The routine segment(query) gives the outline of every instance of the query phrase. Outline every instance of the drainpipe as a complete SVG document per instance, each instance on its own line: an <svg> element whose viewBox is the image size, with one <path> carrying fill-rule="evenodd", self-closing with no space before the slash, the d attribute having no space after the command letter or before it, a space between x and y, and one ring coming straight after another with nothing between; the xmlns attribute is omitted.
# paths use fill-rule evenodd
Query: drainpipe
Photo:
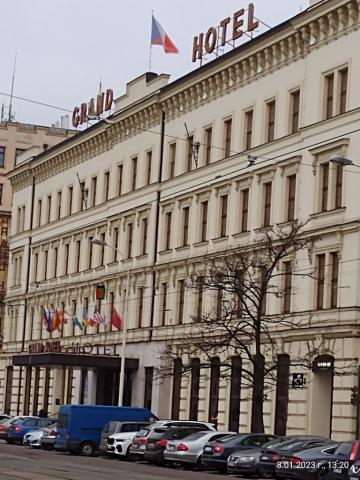
<svg viewBox="0 0 360 480"><path fill-rule="evenodd" d="M159 224L160 210L160 206L161 194L160 187L162 179L162 175L164 155L165 126L165 113L162 109L160 143L160 156L158 178L158 185L156 205L155 229L154 244L154 249L152 279L152 289L151 304L150 327L150 342L152 339L153 334L154 316L155 311L154 309L155 305L156 289L156 277L155 266L157 262L158 250Z"/></svg>
<svg viewBox="0 0 360 480"><path fill-rule="evenodd" d="M30 275L31 255L32 236L33 222L34 207L35 191L35 178L33 175L32 182L31 207L30 216L29 237L28 246L28 254L26 275L26 279L24 295L24 305L23 326L22 337L21 352L24 352L25 348L26 333L27 313L28 305L27 296L29 288ZM20 366L19 379L18 393L17 406L17 415L21 414L20 413L21 395L22 384L23 368L24 367Z"/></svg>

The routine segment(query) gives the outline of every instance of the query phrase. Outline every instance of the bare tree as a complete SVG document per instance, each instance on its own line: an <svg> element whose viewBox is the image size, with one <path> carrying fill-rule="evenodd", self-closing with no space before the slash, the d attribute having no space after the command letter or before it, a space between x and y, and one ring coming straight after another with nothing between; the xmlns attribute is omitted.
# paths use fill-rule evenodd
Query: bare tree
<svg viewBox="0 0 360 480"><path fill-rule="evenodd" d="M294 292L292 285L295 276L312 276L314 272L308 270L300 272L296 260L298 252L312 248L314 240L303 233L304 224L295 222L284 226L271 228L264 231L254 244L237 250L228 251L224 254L206 259L205 264L192 280L192 286L201 296L206 292L212 292L215 297L215 307L209 312L198 312L194 319L193 334L177 343L175 348L169 349L169 355L172 359L187 358L189 363L183 362L183 371L191 371L191 358L201 358L201 368L209 368L214 355L221 357L222 372L231 368L231 357L240 356L243 360L241 383L252 391L252 411L251 428L253 432L259 433L264 431L263 408L265 390L276 383L276 375L278 347L275 340L279 332L300 327L305 320L298 316L289 315L290 309L282 308L285 313L274 315L267 314L267 304L270 297L281 299L284 306Z"/></svg>

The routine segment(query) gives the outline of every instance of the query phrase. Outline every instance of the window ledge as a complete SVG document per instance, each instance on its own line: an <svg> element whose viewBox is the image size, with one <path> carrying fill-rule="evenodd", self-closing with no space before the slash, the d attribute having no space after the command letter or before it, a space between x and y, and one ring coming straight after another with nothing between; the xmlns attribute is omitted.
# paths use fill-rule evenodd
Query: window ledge
<svg viewBox="0 0 360 480"><path fill-rule="evenodd" d="M214 243L220 243L220 242L228 240L229 236L227 234L226 236L213 238L212 241Z"/></svg>
<svg viewBox="0 0 360 480"><path fill-rule="evenodd" d="M138 256L135 257L136 260L140 260L148 257L148 253L144 254L142 254Z"/></svg>
<svg viewBox="0 0 360 480"><path fill-rule="evenodd" d="M329 216L334 215L337 213L341 213L346 211L346 207L342 207L340 208L329 210L322 212L318 212L311 214L310 213L310 217L315 219Z"/></svg>
<svg viewBox="0 0 360 480"><path fill-rule="evenodd" d="M198 242L193 244L194 247L198 247L208 245L209 241L207 240L205 241Z"/></svg>
<svg viewBox="0 0 360 480"><path fill-rule="evenodd" d="M261 233L263 232L270 231L273 227L273 225L268 225L270 226L263 226L255 229L253 230L257 233Z"/></svg>
<svg viewBox="0 0 360 480"><path fill-rule="evenodd" d="M101 271L105 269L105 266L103 265L102 265L95 267L94 271L95 270L97 272Z"/></svg>
<svg viewBox="0 0 360 480"><path fill-rule="evenodd" d="M240 232L232 235L233 238L244 238L249 236L250 235L250 231L243 231L245 232Z"/></svg>
<svg viewBox="0 0 360 480"><path fill-rule="evenodd" d="M173 249L166 249L168 250L163 250L157 253L159 253L159 255L163 255L171 253Z"/></svg>
<svg viewBox="0 0 360 480"><path fill-rule="evenodd" d="M183 246L175 248L176 251L178 252L185 251L190 249L190 245L187 245Z"/></svg>
<svg viewBox="0 0 360 480"><path fill-rule="evenodd" d="M119 260L114 261L110 262L106 265L109 267L112 267L118 264L119 262Z"/></svg>
<svg viewBox="0 0 360 480"><path fill-rule="evenodd" d="M297 219L293 219L295 220L289 220L281 222L276 223L276 226L280 226L280 227L284 226L288 226L292 224L298 224L299 220Z"/></svg>

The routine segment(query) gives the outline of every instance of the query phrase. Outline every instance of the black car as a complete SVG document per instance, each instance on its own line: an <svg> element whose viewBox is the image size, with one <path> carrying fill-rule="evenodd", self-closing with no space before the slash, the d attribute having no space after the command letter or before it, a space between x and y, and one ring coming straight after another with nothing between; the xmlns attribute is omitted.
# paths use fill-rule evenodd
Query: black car
<svg viewBox="0 0 360 480"><path fill-rule="evenodd" d="M328 444L331 442L327 438L318 436L296 436L298 437L293 437L277 445L276 448L266 449L262 452L258 465L259 475L275 475L275 468L278 463L282 461L282 458L288 458L288 454L294 455L298 452L308 449Z"/></svg>
<svg viewBox="0 0 360 480"><path fill-rule="evenodd" d="M277 438L273 435L265 434L253 434L248 433L244 434L240 434L235 436L228 436L215 442L210 442L204 447L202 459L204 465L220 472L227 472L227 459L231 454L240 450L249 450L249 448L256 447L260 448L271 440Z"/></svg>
<svg viewBox="0 0 360 480"><path fill-rule="evenodd" d="M348 473L355 461L360 460L360 440L355 440L351 441L342 442L334 452L334 457L328 465L329 471L328 480L346 480L348 477Z"/></svg>
<svg viewBox="0 0 360 480"><path fill-rule="evenodd" d="M334 444L323 445L316 447L306 449L295 453L291 452L287 454L281 455L281 460L275 465L275 475L277 479L311 480L315 480L326 479L328 475L328 465L335 459L334 454L340 443L332 443Z"/></svg>
<svg viewBox="0 0 360 480"><path fill-rule="evenodd" d="M261 447L252 447L245 450L237 450L231 454L228 458L227 463L227 472L231 474L254 475L258 475L258 465L260 457L264 449L271 448L276 448L277 445L289 439L291 437L277 437Z"/></svg>
<svg viewBox="0 0 360 480"><path fill-rule="evenodd" d="M356 460L358 461L355 461L348 471L348 480L359 480L360 478L360 460Z"/></svg>
<svg viewBox="0 0 360 480"><path fill-rule="evenodd" d="M167 445L170 440L180 440L194 433L205 430L203 426L185 426L183 427L158 427L151 430L148 436L143 458L150 463L160 465L164 464L164 451Z"/></svg>

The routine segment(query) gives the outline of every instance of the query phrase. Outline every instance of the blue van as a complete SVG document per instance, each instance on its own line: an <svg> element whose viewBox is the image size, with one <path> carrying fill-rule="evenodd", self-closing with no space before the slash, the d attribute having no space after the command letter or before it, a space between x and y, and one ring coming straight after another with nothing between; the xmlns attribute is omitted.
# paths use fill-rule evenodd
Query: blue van
<svg viewBox="0 0 360 480"><path fill-rule="evenodd" d="M158 419L149 409L134 407L121 407L94 405L61 405L58 413L57 434L55 445L55 450L66 450L73 454L81 454L85 456L92 456L99 448L102 430L108 421L119 421L152 422Z"/></svg>

